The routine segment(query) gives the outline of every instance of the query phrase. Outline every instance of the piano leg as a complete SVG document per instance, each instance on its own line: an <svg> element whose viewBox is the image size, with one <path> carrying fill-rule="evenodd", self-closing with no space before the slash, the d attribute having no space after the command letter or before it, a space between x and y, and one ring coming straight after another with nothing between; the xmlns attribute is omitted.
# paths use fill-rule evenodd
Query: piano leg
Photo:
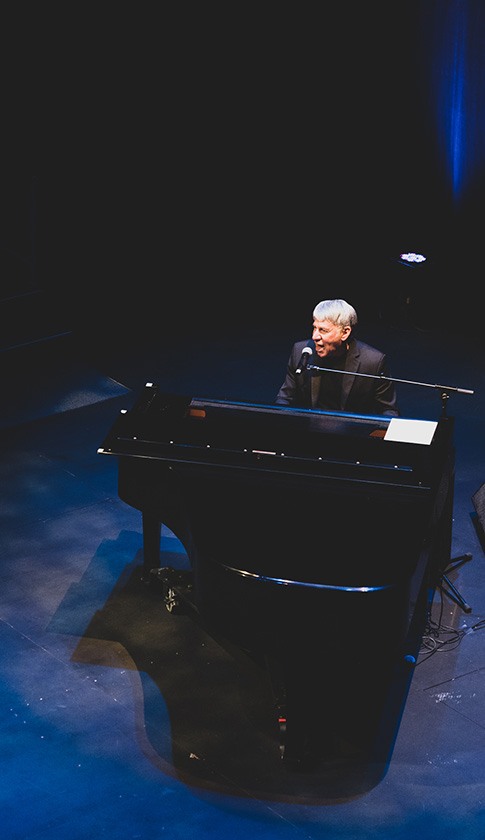
<svg viewBox="0 0 485 840"><path fill-rule="evenodd" d="M336 719L332 710L333 702L328 701L336 687L322 687L321 683L324 678L321 674L316 660L305 658L303 645L295 657L290 653L279 658L266 657L266 666L272 688L280 739L280 755L286 764L295 769L308 771L316 768L321 763L337 757L336 748L334 743Z"/></svg>
<svg viewBox="0 0 485 840"><path fill-rule="evenodd" d="M142 512L143 540L143 561L142 580L148 583L153 576L150 574L152 569L158 569L160 565L161 524L160 519L155 515L146 512Z"/></svg>

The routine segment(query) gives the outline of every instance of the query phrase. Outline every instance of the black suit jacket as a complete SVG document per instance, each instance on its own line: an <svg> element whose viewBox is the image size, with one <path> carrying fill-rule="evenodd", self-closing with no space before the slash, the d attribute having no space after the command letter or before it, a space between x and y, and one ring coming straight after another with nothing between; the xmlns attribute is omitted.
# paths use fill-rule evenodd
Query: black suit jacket
<svg viewBox="0 0 485 840"><path fill-rule="evenodd" d="M379 377L389 376L385 354L369 345L352 337L348 341L349 347L346 358L345 369L348 373L334 373L335 376L342 376L342 382L340 410L352 413L380 415L399 416L394 383L385 378L375 379L364 376L353 376L352 373L367 374ZM275 402L278 404L304 408L316 408L318 404L318 396L321 379L317 372L306 370L299 374L294 373L301 359L303 347L313 348L313 354L310 358L310 364L325 367L325 359L320 359L316 354L313 340L295 342L289 358L285 379L278 392Z"/></svg>

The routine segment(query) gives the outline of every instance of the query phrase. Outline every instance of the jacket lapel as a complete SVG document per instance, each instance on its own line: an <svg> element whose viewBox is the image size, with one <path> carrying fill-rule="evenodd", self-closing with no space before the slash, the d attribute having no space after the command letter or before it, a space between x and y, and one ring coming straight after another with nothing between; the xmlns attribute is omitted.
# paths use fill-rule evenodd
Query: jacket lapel
<svg viewBox="0 0 485 840"><path fill-rule="evenodd" d="M351 388L355 380L355 376L349 375L352 372L357 372L359 365L359 358L360 354L355 341L351 340L349 343L349 349L347 353L345 365L345 371L349 373L343 374L343 378L341 394L341 409L344 410L348 399Z"/></svg>
<svg viewBox="0 0 485 840"><path fill-rule="evenodd" d="M310 383L311 387L311 405L314 410L317 407L318 403L319 394L321 379L320 375L316 372L311 371L311 379Z"/></svg>

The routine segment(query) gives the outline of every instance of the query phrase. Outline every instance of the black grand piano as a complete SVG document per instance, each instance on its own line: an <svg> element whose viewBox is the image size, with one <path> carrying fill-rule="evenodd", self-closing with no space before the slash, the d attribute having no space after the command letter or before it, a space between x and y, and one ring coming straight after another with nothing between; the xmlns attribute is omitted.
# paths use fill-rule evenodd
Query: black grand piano
<svg viewBox="0 0 485 840"><path fill-rule="evenodd" d="M392 418L205 399L164 393L157 385L148 383L132 408L121 412L98 452L117 457L119 498L142 512L144 558L142 574L145 579L162 578L167 608L187 599L207 629L262 660L273 682L284 758L325 752L330 737L366 750L383 725L389 696L395 694L396 674L405 668L410 682L434 589L450 559L454 476L453 419L443 415L433 424L429 443L403 441L390 434ZM191 571L187 573L160 567L161 522L171 529L185 546ZM394 707L394 730L398 725L407 687Z"/></svg>

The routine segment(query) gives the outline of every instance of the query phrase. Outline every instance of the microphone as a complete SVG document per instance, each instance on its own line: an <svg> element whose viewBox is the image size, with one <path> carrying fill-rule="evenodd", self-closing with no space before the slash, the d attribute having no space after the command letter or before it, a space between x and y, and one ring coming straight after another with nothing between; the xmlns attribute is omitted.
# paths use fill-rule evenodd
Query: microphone
<svg viewBox="0 0 485 840"><path fill-rule="evenodd" d="M298 366L295 371L296 374L301 374L306 368L308 364L309 359L313 352L312 348L308 346L303 348L301 357Z"/></svg>

